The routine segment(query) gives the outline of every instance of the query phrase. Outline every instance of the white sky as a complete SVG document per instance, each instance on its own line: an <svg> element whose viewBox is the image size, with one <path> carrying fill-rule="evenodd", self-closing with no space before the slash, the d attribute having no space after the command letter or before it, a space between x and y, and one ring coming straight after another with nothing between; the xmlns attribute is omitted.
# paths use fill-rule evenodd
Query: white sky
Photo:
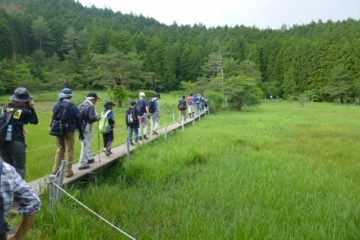
<svg viewBox="0 0 360 240"><path fill-rule="evenodd" d="M111 0L76 0L86 6L94 5L99 8L107 8L124 13L132 13L137 15L141 14L146 17L151 17L162 23L170 25L175 21L179 25L201 23L207 26L236 26L234 25L256 26L260 28L279 28L284 24L291 26L294 24L306 24L319 19L326 21L329 19L334 20L344 20L350 17L356 19L360 19L360 0L220 0L218 1L210 0Z"/></svg>

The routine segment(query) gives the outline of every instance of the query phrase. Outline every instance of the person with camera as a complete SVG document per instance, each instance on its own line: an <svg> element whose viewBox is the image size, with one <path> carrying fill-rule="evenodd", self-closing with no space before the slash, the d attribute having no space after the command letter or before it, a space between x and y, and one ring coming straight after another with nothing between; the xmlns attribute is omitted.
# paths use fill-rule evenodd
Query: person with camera
<svg viewBox="0 0 360 240"><path fill-rule="evenodd" d="M34 108L34 101L29 91L23 87L19 87L15 89L14 94L10 98L11 102L4 107L1 111L1 118L3 125L1 126L0 137L0 155L5 162L13 166L22 178L24 180L26 173L26 155L25 151L26 147L25 143L24 124L38 124L38 118Z"/></svg>

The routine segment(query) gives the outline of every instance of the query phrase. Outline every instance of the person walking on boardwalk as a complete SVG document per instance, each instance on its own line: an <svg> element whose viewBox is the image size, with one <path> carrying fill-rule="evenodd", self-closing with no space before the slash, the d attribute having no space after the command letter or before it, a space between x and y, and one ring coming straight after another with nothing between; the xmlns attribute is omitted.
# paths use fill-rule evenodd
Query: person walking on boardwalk
<svg viewBox="0 0 360 240"><path fill-rule="evenodd" d="M145 98L145 94L144 92L140 92L139 95L139 100L137 101L137 105L139 121L139 136L138 134L139 140L145 139L143 140L146 140L148 139L147 135L148 127L148 115L149 113L148 104Z"/></svg>
<svg viewBox="0 0 360 240"><path fill-rule="evenodd" d="M56 136L57 150L55 156L55 161L54 165L52 169L52 174L57 174L63 159L67 160L65 173L65 177L68 178L73 176L72 166L75 130L78 129L79 131L79 139L82 140L84 139L83 132L80 122L79 115L79 111L76 105L71 102L72 94L72 90L68 88L64 88L58 95L59 101L53 105L53 113L52 122L50 128L50 134ZM57 130L51 128L56 126L55 121L61 121L61 124L66 127L60 131L55 131ZM66 154L66 158L64 158L65 152Z"/></svg>
<svg viewBox="0 0 360 240"><path fill-rule="evenodd" d="M185 96L181 96L183 97L178 101L179 118L179 123L183 122L181 121L186 121L186 116L187 102L185 98Z"/></svg>
<svg viewBox="0 0 360 240"><path fill-rule="evenodd" d="M11 102L8 104L1 110L0 119L3 124L1 127L0 136L0 155L5 162L13 166L22 178L24 179L26 174L26 157L25 148L26 150L24 131L24 124L38 124L38 118L34 108L34 101L29 91L23 87L15 88L14 94L10 98Z"/></svg>
<svg viewBox="0 0 360 240"><path fill-rule="evenodd" d="M149 110L151 122L151 130L153 135L158 135L157 129L158 131L160 124L159 117L160 119L160 93L156 93L155 97L152 98L149 103Z"/></svg>
<svg viewBox="0 0 360 240"><path fill-rule="evenodd" d="M93 133L93 123L100 120L100 116L97 114L94 106L99 98L96 93L90 92L87 96L84 102L78 106L80 113L80 119L84 127L85 125L84 132L84 138L81 144L81 150L79 164L78 169L81 170L89 168L89 164L93 163L95 159L92 157L91 150L91 145Z"/></svg>
<svg viewBox="0 0 360 240"><path fill-rule="evenodd" d="M103 151L104 151L106 156L110 156L112 154L111 150L111 146L114 139L114 128L115 124L114 115L112 110L115 105L112 101L107 101L104 105L104 111L102 112L100 121L99 125L99 129L103 134L103 141L104 147Z"/></svg>
<svg viewBox="0 0 360 240"><path fill-rule="evenodd" d="M39 211L41 206L41 203L37 193L31 186L27 184L12 166L0 160L0 203L2 207L0 214L0 239L14 240L18 240L22 239L24 235L28 232L35 219L35 213ZM14 202L19 206L18 210L22 216L20 224L16 231L14 235L7 235L7 228L4 220L4 216L10 209Z"/></svg>
<svg viewBox="0 0 360 240"><path fill-rule="evenodd" d="M193 105L193 95L191 92L190 95L187 99L188 109L189 118L192 118L194 115L194 109L192 103Z"/></svg>
<svg viewBox="0 0 360 240"><path fill-rule="evenodd" d="M139 137L138 139L138 135L139 121L136 106L137 108L136 101L131 101L130 106L127 112L126 111L125 119L128 130L128 136L127 140L130 145L134 146L132 139L133 131L135 134L135 143L138 143Z"/></svg>

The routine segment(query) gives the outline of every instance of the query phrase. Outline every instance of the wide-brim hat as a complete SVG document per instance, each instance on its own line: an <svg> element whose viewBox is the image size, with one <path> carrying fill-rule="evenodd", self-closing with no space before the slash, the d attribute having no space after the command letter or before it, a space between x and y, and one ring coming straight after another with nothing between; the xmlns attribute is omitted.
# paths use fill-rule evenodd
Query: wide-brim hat
<svg viewBox="0 0 360 240"><path fill-rule="evenodd" d="M29 102L33 100L33 99L30 93L27 89L23 87L19 87L14 90L14 94L8 98L12 101L21 102Z"/></svg>
<svg viewBox="0 0 360 240"><path fill-rule="evenodd" d="M69 88L64 88L58 95L59 99L70 98L72 97L72 90Z"/></svg>

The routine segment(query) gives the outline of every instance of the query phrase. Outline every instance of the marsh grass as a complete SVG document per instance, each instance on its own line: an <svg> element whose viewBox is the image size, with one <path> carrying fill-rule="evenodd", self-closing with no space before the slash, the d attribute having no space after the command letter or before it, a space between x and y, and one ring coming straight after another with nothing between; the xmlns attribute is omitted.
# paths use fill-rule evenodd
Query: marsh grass
<svg viewBox="0 0 360 240"><path fill-rule="evenodd" d="M184 132L178 131L173 137L163 138L137 149L132 156L132 162L130 167L125 160L97 174L97 184L81 185L73 185L68 190L96 211L139 239L327 239L360 239L360 179L359 175L360 167L359 157L360 141L360 113L358 107L315 103L307 103L303 108L295 103L274 103L264 104L258 108L248 109L242 112L228 112L211 115L205 120L188 127ZM124 239L117 233L66 198L64 198L58 208L58 212L54 218L47 210L45 198L42 212L38 215L37 224L29 239Z"/></svg>

